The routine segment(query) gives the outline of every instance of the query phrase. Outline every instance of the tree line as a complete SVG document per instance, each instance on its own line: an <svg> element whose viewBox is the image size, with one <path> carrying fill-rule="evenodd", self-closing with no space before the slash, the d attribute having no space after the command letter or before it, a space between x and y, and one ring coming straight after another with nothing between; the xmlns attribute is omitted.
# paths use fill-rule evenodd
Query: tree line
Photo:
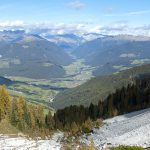
<svg viewBox="0 0 150 150"><path fill-rule="evenodd" d="M45 116L44 112L44 108L40 105L36 105L28 103L27 103L23 97L11 97L5 86L0 86L0 121L4 119L7 119L9 122L10 123L18 129L23 132L30 133L35 133L42 135L46 135L50 133L50 131L54 128L54 124L53 118L50 111Z"/></svg>
<svg viewBox="0 0 150 150"><path fill-rule="evenodd" d="M150 107L150 75L145 77L140 77L135 80L135 84L130 84L126 87L122 87L121 89L117 89L114 93L109 94L105 101L100 100L97 105L92 104L88 107L80 106L70 106L56 111L52 117L50 110L46 115L44 112L44 108L39 105L34 105L26 102L23 97L11 97L5 86L0 86L0 120L5 119L9 120L10 123L21 131L31 131L37 133L37 131L42 134L47 135L52 131L58 129L67 131L71 131L74 135L79 132L90 132L93 126L97 127L102 124L101 120L115 116L142 109Z"/></svg>
<svg viewBox="0 0 150 150"><path fill-rule="evenodd" d="M57 111L54 116L55 123L55 127L61 129L67 128L71 128L72 124L75 122L78 126L82 126L88 119L95 121L99 118L105 119L108 118L123 114L142 109L150 107L150 76L148 75L146 76L139 76L139 77L135 79L135 83L134 84L130 84L129 83L127 87L122 87L121 89L117 89L114 93L109 94L106 100L102 101L100 100L97 105L95 105L91 103L89 107L79 106L70 106L63 109Z"/></svg>

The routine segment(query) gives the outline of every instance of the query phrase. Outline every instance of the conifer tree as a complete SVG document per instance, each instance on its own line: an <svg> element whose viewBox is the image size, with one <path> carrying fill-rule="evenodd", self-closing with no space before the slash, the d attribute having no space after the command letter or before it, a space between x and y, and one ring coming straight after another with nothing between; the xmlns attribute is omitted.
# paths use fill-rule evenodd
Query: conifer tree
<svg viewBox="0 0 150 150"><path fill-rule="evenodd" d="M53 130L54 128L55 123L50 111L49 112L46 116L45 119L45 123L47 127L49 130Z"/></svg>
<svg viewBox="0 0 150 150"><path fill-rule="evenodd" d="M30 121L29 119L30 125L30 127L34 130L36 126L36 122L34 112L35 110L33 105L29 105L28 108L29 106L29 115Z"/></svg>
<svg viewBox="0 0 150 150"><path fill-rule="evenodd" d="M7 115L7 117L10 116L11 110L11 98L8 92L9 91L7 91L5 86L0 86L0 120L4 119Z"/></svg>

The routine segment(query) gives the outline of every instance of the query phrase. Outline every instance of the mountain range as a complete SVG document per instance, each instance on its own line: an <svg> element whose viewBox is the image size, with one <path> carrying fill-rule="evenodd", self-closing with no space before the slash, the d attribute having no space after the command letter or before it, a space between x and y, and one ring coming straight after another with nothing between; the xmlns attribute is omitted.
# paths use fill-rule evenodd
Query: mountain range
<svg viewBox="0 0 150 150"><path fill-rule="evenodd" d="M0 32L0 75L4 76L23 76L31 78L42 79L50 79L54 77L59 78L65 76L65 71L63 68L63 66L71 64L73 61L72 57L68 54L74 55L77 59L84 59L84 63L95 68L96 69L92 71L94 76L107 75L137 66L150 62L150 53L149 49L150 45L150 37L127 35L118 35L114 36L91 33L80 35L75 34L71 33L57 34L51 34L45 31L41 32L28 33L24 30L4 30Z"/></svg>
<svg viewBox="0 0 150 150"><path fill-rule="evenodd" d="M54 43L65 50L65 51L69 52L74 50L75 49L80 45L85 42L85 39L82 37L78 36L74 34L59 34L55 35L47 34L45 35L44 33L43 37L47 39L47 40L52 42Z"/></svg>
<svg viewBox="0 0 150 150"><path fill-rule="evenodd" d="M85 59L85 63L91 66L98 68L93 72L94 76L111 74L111 73L123 70L146 63L150 63L150 38L148 37L141 36L123 35L118 35L116 36L104 36L84 43L74 50L73 53L76 57L81 59Z"/></svg>
<svg viewBox="0 0 150 150"><path fill-rule="evenodd" d="M146 73L150 71L149 65L143 65L149 63L150 63L150 38L142 36L122 35L111 36L107 35L95 34L85 34L81 36L73 34L61 34L57 35L47 34L38 34L28 33L23 30L4 30L0 32L0 76L16 76L25 77L35 79L45 79L49 80L54 79L66 77L66 71L63 67L71 64L79 59L82 59L84 64L87 68L92 67L93 74L94 78L87 82L75 88L70 89L59 93L55 98L51 104L54 108L61 108L70 105L89 105L91 102L96 103L101 98L105 98L108 93L113 92L114 89L119 88L127 83L132 81L131 75L137 75L140 73ZM73 64L70 69L74 69L77 67ZM70 56L72 55L75 56L74 59ZM84 66L80 69L84 71ZM90 41L89 39L95 39Z"/></svg>
<svg viewBox="0 0 150 150"><path fill-rule="evenodd" d="M15 31L1 31L0 34L0 75L3 76L21 76L38 79L49 79L55 77L55 78L64 76L65 72L62 66L70 64L72 62L72 58L61 48L56 45L55 43L51 42L40 36L35 34L28 34L26 33L22 30L17 30Z"/></svg>

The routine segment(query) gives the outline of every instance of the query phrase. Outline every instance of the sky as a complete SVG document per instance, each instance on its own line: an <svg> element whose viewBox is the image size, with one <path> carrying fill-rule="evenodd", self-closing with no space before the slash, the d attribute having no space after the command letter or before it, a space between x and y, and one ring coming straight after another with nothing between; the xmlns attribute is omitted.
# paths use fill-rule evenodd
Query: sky
<svg viewBox="0 0 150 150"><path fill-rule="evenodd" d="M35 27L40 28L48 28L59 29L60 27L60 33L63 33L65 29L70 31L79 30L84 30L81 32L85 32L106 33L118 33L125 32L136 34L145 34L150 35L149 28L150 30L150 0L0 0L0 28L9 27L24 27L29 28L29 26L34 29Z"/></svg>

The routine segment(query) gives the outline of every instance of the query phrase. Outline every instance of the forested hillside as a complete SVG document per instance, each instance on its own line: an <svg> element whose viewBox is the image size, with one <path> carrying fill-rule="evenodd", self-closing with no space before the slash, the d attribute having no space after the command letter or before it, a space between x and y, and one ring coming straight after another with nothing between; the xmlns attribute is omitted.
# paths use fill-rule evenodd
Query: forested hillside
<svg viewBox="0 0 150 150"><path fill-rule="evenodd" d="M25 101L23 97L14 97L10 96L10 95L6 89L6 87L4 86L0 86L0 121L7 120L7 122L11 124L21 131L30 135L30 131L31 133L31 135L37 135L35 134L42 136L50 133L54 126L53 124L51 112L49 110L49 113L45 115L43 107L39 105L36 105L30 104Z"/></svg>
<svg viewBox="0 0 150 150"><path fill-rule="evenodd" d="M82 127L83 131L89 129L90 124L91 124L90 120L94 121L98 119L98 118L102 118L104 119L112 117L130 112L150 107L150 76L149 74L147 75L142 75L135 79L135 83L133 84L129 84L127 85L129 86L118 89L113 93L109 94L105 101L99 101L98 105L94 105L91 103L90 107L78 106L71 106L57 111L55 115L54 114L55 121L57 128L66 128L70 127L73 123L76 123L79 128L85 121L86 125L85 123Z"/></svg>
<svg viewBox="0 0 150 150"><path fill-rule="evenodd" d="M109 93L115 92L116 89L122 88L122 86L126 86L125 87L130 83L134 82L134 78L140 74L150 73L150 65L148 64L146 65L144 65L123 71L119 73L110 75L108 76L101 76L94 78L79 86L72 89L67 90L62 92L57 95L52 104L52 106L56 108L56 109L63 108L66 106L75 105L81 105L88 106L91 104L89 103L97 104L100 99L103 100L107 97Z"/></svg>
<svg viewBox="0 0 150 150"><path fill-rule="evenodd" d="M0 87L0 121L7 120L11 124L21 131L25 133L31 134L31 130L33 135L38 135L43 136L48 135L54 130L59 129L65 131L70 132L74 134L85 132L91 132L92 128L100 126L102 124L101 119L105 119L111 117L138 110L150 107L150 74L139 75L136 79L135 77L135 82L129 84L125 87L123 87L108 95L105 101L99 100L97 106L91 103L89 107L85 107L81 105L79 106L70 106L63 109L57 110L53 117L50 111L45 114L43 107L39 105L35 105L27 103L26 102L23 97L14 97L10 96L4 85Z"/></svg>

